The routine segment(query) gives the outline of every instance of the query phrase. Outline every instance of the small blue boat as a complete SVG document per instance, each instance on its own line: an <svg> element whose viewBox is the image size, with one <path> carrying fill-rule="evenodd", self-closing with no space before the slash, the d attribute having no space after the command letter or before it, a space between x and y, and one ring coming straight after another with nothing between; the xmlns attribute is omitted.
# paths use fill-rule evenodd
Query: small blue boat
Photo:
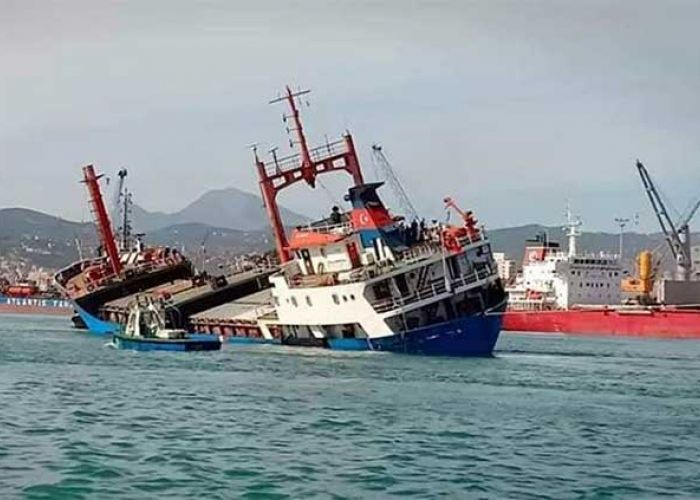
<svg viewBox="0 0 700 500"><path fill-rule="evenodd" d="M188 338L188 337L168 339L160 338L145 338L131 337L119 334L113 335L113 343L117 348L139 351L174 351L179 352L202 351L215 351L221 349L222 343L218 336L208 336L212 338L205 339L202 335L197 338Z"/></svg>
<svg viewBox="0 0 700 500"><path fill-rule="evenodd" d="M113 335L113 345L118 348L139 351L175 351L179 352L202 351L211 351L220 350L222 345L222 337L215 335L191 335L184 330L167 328L162 311L152 298L147 297L138 297L130 309L126 325L120 332Z"/></svg>

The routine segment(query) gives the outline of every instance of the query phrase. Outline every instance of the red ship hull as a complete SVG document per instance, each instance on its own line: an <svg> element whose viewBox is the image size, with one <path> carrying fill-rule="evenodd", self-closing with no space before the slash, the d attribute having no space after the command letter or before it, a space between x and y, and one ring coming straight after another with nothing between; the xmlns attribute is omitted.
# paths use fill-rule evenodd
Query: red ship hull
<svg viewBox="0 0 700 500"><path fill-rule="evenodd" d="M588 335L641 337L679 339L700 339L700 310L689 310L658 308L628 309L602 308L600 309L590 309L555 311L507 311L504 315L502 329L506 331L521 332L556 333Z"/></svg>
<svg viewBox="0 0 700 500"><path fill-rule="evenodd" d="M0 296L0 314L17 314L40 315L70 316L74 314L73 308L69 301L61 299L14 298L4 297Z"/></svg>

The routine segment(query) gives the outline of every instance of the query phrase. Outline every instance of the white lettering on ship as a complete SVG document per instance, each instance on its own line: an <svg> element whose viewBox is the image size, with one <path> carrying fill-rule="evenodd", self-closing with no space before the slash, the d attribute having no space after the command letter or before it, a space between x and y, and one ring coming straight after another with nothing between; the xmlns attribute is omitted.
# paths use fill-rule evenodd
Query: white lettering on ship
<svg viewBox="0 0 700 500"><path fill-rule="evenodd" d="M65 308L70 308L71 306L69 301L58 299L46 299L24 298L20 298L6 297L5 299L7 304L15 306L36 307Z"/></svg>

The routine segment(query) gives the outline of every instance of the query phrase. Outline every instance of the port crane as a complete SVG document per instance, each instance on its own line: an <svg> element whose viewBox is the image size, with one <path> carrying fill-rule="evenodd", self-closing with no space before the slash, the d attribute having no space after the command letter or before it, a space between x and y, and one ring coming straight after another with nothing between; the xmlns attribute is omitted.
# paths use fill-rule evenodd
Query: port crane
<svg viewBox="0 0 700 500"><path fill-rule="evenodd" d="M672 221L655 185L645 166L638 159L636 165L646 193L676 263L677 267L677 279L687 281L691 280L692 270L690 222L700 207L700 199L695 203L685 217L677 224Z"/></svg>
<svg viewBox="0 0 700 500"><path fill-rule="evenodd" d="M412 221L418 219L418 215L416 210L396 174L392 166L384 153L381 145L377 144L372 144L372 158L376 174L379 180L383 180L387 182L398 202L398 206L406 218Z"/></svg>

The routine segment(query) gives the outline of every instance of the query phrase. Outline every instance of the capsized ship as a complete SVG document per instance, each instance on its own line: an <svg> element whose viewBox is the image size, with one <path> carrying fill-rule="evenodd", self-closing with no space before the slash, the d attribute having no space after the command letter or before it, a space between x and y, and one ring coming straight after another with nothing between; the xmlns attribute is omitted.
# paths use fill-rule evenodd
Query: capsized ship
<svg viewBox="0 0 700 500"><path fill-rule="evenodd" d="M56 284L70 301L79 315L73 319L75 326L85 328L94 333L105 334L114 332L117 327L113 322L107 321L99 315L101 307L108 302L123 297L179 279L191 279L194 275L194 266L176 249L161 246L147 247L137 240L132 244L119 248L115 239L112 225L103 200L99 184L100 176L96 175L93 165L89 165L83 168L84 182L88 189L91 210L94 216L101 244L101 255L97 257L82 259L59 271L55 276Z"/></svg>
<svg viewBox="0 0 700 500"><path fill-rule="evenodd" d="M415 220L407 222L388 211L377 193L382 183L365 182L351 136L348 132L341 140L312 149L308 147L295 99L306 91L294 93L287 87L285 96L280 98L289 104L295 133L301 153L266 163L255 156L262 194L273 231L282 269L270 277L275 311L258 319L265 338L274 338L276 331L285 345L326 347L333 349L390 351L415 354L466 356L486 356L491 354L499 336L506 299L488 239L471 212L461 212L461 225L427 224ZM343 170L352 176L354 183L346 197L351 209L344 211L335 206L329 217L305 227L299 227L287 238L276 201L277 193L301 180L313 187L319 174ZM457 208L451 199L445 199L448 207Z"/></svg>

